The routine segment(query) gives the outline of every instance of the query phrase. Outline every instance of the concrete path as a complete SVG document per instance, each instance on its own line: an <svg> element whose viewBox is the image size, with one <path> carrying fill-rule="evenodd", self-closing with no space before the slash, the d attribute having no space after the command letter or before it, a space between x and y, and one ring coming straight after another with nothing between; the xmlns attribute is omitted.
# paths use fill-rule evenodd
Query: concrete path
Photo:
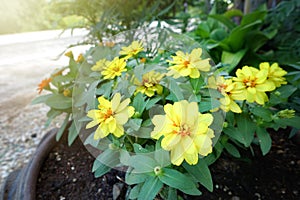
<svg viewBox="0 0 300 200"><path fill-rule="evenodd" d="M65 51L69 45L81 42L88 31L80 30L75 31L71 35L71 31L67 31L62 34L62 30L53 30L51 31L45 31L28 33L5 35L0 35L0 123L16 116L22 108L29 104L32 99L37 95L37 86L41 80L51 73L55 69L68 64L68 58L64 56L59 57L59 55ZM76 47L71 49L75 56L84 51L89 47Z"/></svg>

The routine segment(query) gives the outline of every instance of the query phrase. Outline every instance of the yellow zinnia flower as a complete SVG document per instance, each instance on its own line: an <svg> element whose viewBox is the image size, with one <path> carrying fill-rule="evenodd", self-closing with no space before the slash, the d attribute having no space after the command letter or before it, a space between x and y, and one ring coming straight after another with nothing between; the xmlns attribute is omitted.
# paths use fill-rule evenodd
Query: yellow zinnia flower
<svg viewBox="0 0 300 200"><path fill-rule="evenodd" d="M69 51L64 54L66 57L73 58L73 52L71 51Z"/></svg>
<svg viewBox="0 0 300 200"><path fill-rule="evenodd" d="M117 57L115 57L113 61L111 61L107 67L103 69L103 70L101 74L104 75L104 79L113 79L117 76L121 76L122 72L123 72L127 71L126 67L126 63L124 59L120 59Z"/></svg>
<svg viewBox="0 0 300 200"><path fill-rule="evenodd" d="M124 59L127 59L135 56L136 55L140 52L144 50L143 43L138 41L134 41L127 47L122 47L122 48L119 54L121 55L125 55Z"/></svg>
<svg viewBox="0 0 300 200"><path fill-rule="evenodd" d="M110 102L102 96L98 98L99 106L98 104L98 109L88 111L87 116L94 120L90 122L86 125L86 128L91 128L99 124L98 128L96 130L94 137L95 140L106 137L110 132L117 137L124 135L124 130L123 126L134 113L134 108L127 105L130 103L130 99L128 98L121 102L121 97L120 93L116 93Z"/></svg>
<svg viewBox="0 0 300 200"><path fill-rule="evenodd" d="M184 160L191 165L197 164L199 154L205 156L212 152L212 142L211 138L215 137L212 129L208 128L213 122L213 116L210 114L201 114L198 110L198 105L195 101L190 103L185 100L181 100L183 101L173 103L175 105L167 104L163 107L166 115L155 115L152 120L154 125L154 129L151 133L151 138L158 139L162 136L164 136L161 142L162 148L168 151L171 151L171 162L175 165L179 166Z"/></svg>
<svg viewBox="0 0 300 200"><path fill-rule="evenodd" d="M281 68L279 67L278 63L274 63L270 66L271 65L267 62L263 62L265 63L261 63L259 66L261 70L267 70L268 72L267 81L271 81L276 85L274 86L279 87L284 84L288 84L283 76L287 74L287 72Z"/></svg>
<svg viewBox="0 0 300 200"><path fill-rule="evenodd" d="M168 76L174 76L174 78L178 78L181 76L188 76L192 78L198 78L200 75L200 71L206 72L210 71L211 66L208 58L206 59L201 59L202 52L202 48L198 48L193 50L190 54L179 51L176 52L176 56L172 56L173 60L168 60L166 61L173 65L169 67L170 72L169 70Z"/></svg>
<svg viewBox="0 0 300 200"><path fill-rule="evenodd" d="M236 70L236 77L232 78L236 85L235 89L230 93L232 93L231 97L236 100L246 100L251 103L255 102L261 105L263 105L267 100L268 102L268 97L265 92L274 90L276 88L275 87L274 83L270 81L266 81L268 76L268 71L266 70L259 70L255 68L247 66L242 67L244 68Z"/></svg>
<svg viewBox="0 0 300 200"><path fill-rule="evenodd" d="M83 54L79 54L76 61L77 63L81 63L85 60Z"/></svg>
<svg viewBox="0 0 300 200"><path fill-rule="evenodd" d="M105 59L100 59L102 60L97 61L95 65L90 69L93 71L101 71L109 66L110 62Z"/></svg>
<svg viewBox="0 0 300 200"><path fill-rule="evenodd" d="M232 79L226 79L222 76L219 76L216 78L212 76L208 78L208 87L210 88L217 89L224 97L219 100L221 104L220 107L222 110L226 112L231 111L237 113L241 113L242 111L239 106L234 100L231 96L231 91L233 91L235 87L235 83L232 82Z"/></svg>
<svg viewBox="0 0 300 200"><path fill-rule="evenodd" d="M159 83L162 78L164 75L154 71L151 71L143 75L142 80L142 82L141 82L136 78L134 82L138 87L136 89L136 93L140 92L147 95L148 97L152 97L155 93L156 92L157 94L161 94L163 90L163 88Z"/></svg>

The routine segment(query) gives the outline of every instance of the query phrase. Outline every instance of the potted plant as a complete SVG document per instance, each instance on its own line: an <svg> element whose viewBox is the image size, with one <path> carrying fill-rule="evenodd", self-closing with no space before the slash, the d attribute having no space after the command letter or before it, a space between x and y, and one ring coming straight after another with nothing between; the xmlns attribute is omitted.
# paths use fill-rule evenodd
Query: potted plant
<svg viewBox="0 0 300 200"><path fill-rule="evenodd" d="M59 114L66 113L66 118L57 134L57 140L68 126L68 140L70 145L78 135L95 159L92 170L98 178L114 168L123 171L125 175L124 181L128 186L127 199L152 199L156 197L171 199L184 194L197 196L201 195L200 184L210 191L214 190L209 165L215 162L224 150L236 157L240 156L239 147L249 148L254 144L259 145L264 155L269 152L272 142L266 128L277 128L289 125L299 126L293 123L299 120L292 109L281 110L276 107L294 92L285 90L289 87L284 77L286 72L275 63L271 64L264 62L255 67L245 66L237 70L235 76L230 76L224 72L221 65L216 66L200 45L190 38L161 29L142 28L117 35L100 46L93 47L76 61L71 53L66 53L70 58L69 66L54 73L41 87L52 92L36 99L35 103L45 103L51 107L48 116L50 120Z"/></svg>

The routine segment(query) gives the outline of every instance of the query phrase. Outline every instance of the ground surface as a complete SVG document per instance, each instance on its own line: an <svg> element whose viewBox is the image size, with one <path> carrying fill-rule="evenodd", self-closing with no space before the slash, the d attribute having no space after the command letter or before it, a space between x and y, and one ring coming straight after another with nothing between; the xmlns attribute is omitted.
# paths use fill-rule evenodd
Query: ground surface
<svg viewBox="0 0 300 200"><path fill-rule="evenodd" d="M254 146L254 152L257 154L255 158L238 160L224 154L219 160L210 167L214 183L214 192L210 193L202 187L203 196L199 197L191 197L184 196L185 199L230 199L234 200L243 199L299 199L300 195L300 148L290 140L289 141L287 131L281 131L279 132L272 132L272 137L274 141L270 153L266 156L260 156L259 149ZM95 179L91 171L92 164L94 159L82 145L77 140L77 144L69 148L61 144L56 147L50 155L45 164L43 169L40 174L37 190L37 199L113 199L112 185L123 186L122 180L124 176L121 172L114 170L110 173L100 178ZM251 155L249 151L244 151L244 155ZM125 186L118 189L122 193ZM119 199L125 199L120 194Z"/></svg>
<svg viewBox="0 0 300 200"><path fill-rule="evenodd" d="M60 53L66 50L69 45L79 42L84 37L85 31L75 31L72 36L69 30L62 35L59 29L54 31L46 31L29 33L5 35L0 35L0 128L0 185L8 173L21 166L29 160L41 138L47 131L43 126L46 120L46 114L48 110L47 106L37 105L30 105L31 100L37 96L37 86L41 80L48 76L54 69L64 66L68 63L68 59L64 56L57 59ZM72 48L74 55L78 55L80 52L84 51L84 47ZM57 124L53 123L50 128Z"/></svg>

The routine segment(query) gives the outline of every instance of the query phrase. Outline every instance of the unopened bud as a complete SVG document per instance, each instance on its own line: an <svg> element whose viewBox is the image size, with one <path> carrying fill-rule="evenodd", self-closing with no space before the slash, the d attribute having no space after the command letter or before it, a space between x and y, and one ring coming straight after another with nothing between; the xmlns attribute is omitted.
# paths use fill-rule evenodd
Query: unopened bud
<svg viewBox="0 0 300 200"><path fill-rule="evenodd" d="M295 115L295 111L294 110L286 109L284 110L282 110L277 113L278 117L283 118L293 118Z"/></svg>

